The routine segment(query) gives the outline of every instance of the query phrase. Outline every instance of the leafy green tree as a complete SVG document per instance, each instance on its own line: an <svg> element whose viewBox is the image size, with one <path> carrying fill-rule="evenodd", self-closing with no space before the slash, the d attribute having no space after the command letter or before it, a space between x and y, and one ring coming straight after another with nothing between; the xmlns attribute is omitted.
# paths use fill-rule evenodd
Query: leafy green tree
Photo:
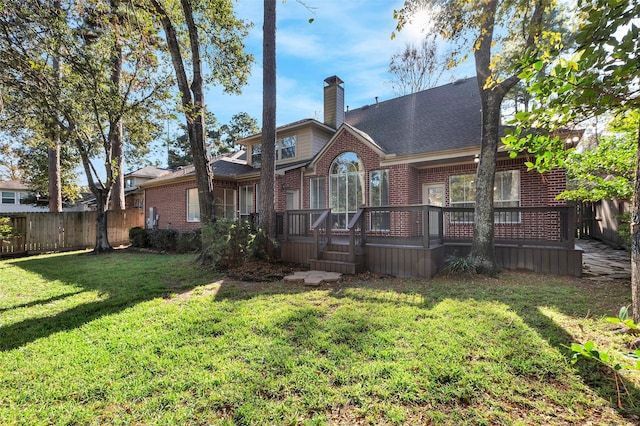
<svg viewBox="0 0 640 426"><path fill-rule="evenodd" d="M17 154L17 146L7 137L7 139L0 142L0 181L21 180L22 174L22 170L19 165L20 158Z"/></svg>
<svg viewBox="0 0 640 426"><path fill-rule="evenodd" d="M608 199L631 200L633 195L633 184L637 149L636 142L636 132L639 125L640 116L637 111L631 111L621 116L615 117L609 126L609 132L600 138L600 142L591 149L584 152L569 152L565 164L569 177L568 189L557 197L564 199L593 202Z"/></svg>
<svg viewBox="0 0 640 426"><path fill-rule="evenodd" d="M240 148L237 141L245 137L258 132L257 120L246 113L242 112L234 115L229 123L219 126L216 118L214 114L210 112L205 112L205 120L207 136L207 151L213 156L230 153L236 151ZM186 126L181 126L184 133L169 142L168 151L168 168L173 169L193 163Z"/></svg>
<svg viewBox="0 0 640 426"><path fill-rule="evenodd" d="M232 0L180 0L177 5L175 1L150 0L139 5L149 11L154 21L161 25L162 31L158 30L158 35L164 38L171 61L180 96L180 106L185 115L187 131L196 174L201 222L206 223L213 219L213 177L206 145L204 89L204 82L221 84L227 92L237 93L245 82L253 59L251 55L244 52L243 38L247 35L248 25L235 16ZM208 63L209 75L203 75L203 60ZM202 257L201 262L209 264L210 260Z"/></svg>
<svg viewBox="0 0 640 426"><path fill-rule="evenodd" d="M511 0L507 1L489 0L407 0L400 9L394 11L394 17L397 21L397 30L401 30L416 12L426 7L432 11L432 26L441 36L456 46L450 57L449 64L455 65L467 59L469 54L473 54L480 93L482 109L482 130L480 160L478 164L476 183L473 242L471 252L478 272L492 276L498 273L494 247L493 191L495 178L497 151L500 139L501 107L504 97L520 80L518 65L523 53L541 46L559 48L561 44L551 19L555 4L552 0Z"/></svg>
<svg viewBox="0 0 640 426"><path fill-rule="evenodd" d="M59 108L61 100L60 57L59 29L63 27L66 14L62 7L60 0L53 0L44 2L7 0L0 5L0 85L5 102L2 112L4 129L10 128L19 129L19 124L13 121L7 123L7 119L16 119L19 123L23 115L31 118L38 117L39 132L46 136L47 143L49 195L50 211L60 211L62 207L59 157L60 141Z"/></svg>
<svg viewBox="0 0 640 426"><path fill-rule="evenodd" d="M578 15L584 18L576 34L577 50L572 58L557 58L552 51L543 49L527 52L521 64L524 70L519 76L529 81L529 89L536 101L536 108L516 115L518 129L504 142L516 152L525 151L535 155L535 162L530 163L529 167L544 171L552 167L565 165L567 157L563 136L571 126L578 126L587 119L608 113L618 117L640 112L640 69L637 56L640 51L640 30L636 19L640 14L640 3L632 0L578 0ZM640 160L636 149L631 225L632 315L636 321L640 320ZM546 136L524 133L532 127L543 127L549 129L550 134ZM640 145L640 125L634 130L636 146ZM539 72L548 69L545 73Z"/></svg>
<svg viewBox="0 0 640 426"><path fill-rule="evenodd" d="M45 7L38 0L6 1L0 17L2 58L0 62L3 77L0 81L4 92L8 91L15 103L15 117L20 117L33 138L47 138L46 149L51 149L61 141L61 145L69 145L82 162L90 189L96 199L98 213L95 253L111 250L107 236L106 208L114 183L122 171L122 136L128 131L129 138L142 145L149 142L153 132L139 130L140 123L150 121L138 120L126 130L125 117L154 117L154 109L165 96L166 78L159 67L157 53L159 45L153 26L126 3L115 0L107 1L99 0L76 2L54 0L53 9ZM98 173L96 164L104 166L104 173Z"/></svg>

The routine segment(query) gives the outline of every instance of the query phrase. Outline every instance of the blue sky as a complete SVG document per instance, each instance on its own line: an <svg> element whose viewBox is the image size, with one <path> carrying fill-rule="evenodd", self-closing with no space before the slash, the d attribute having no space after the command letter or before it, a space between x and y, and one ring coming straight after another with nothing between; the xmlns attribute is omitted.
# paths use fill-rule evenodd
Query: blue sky
<svg viewBox="0 0 640 426"><path fill-rule="evenodd" d="M391 35L395 28L393 9L401 7L403 0L303 0L314 12L308 10L296 0L277 1L277 33L276 40L277 62L277 124L281 125L305 118L323 119L323 82L326 77L337 75L345 82L345 105L352 109L375 102L376 95L380 101L396 97L389 84L390 76L387 72L390 57L402 49L408 41L417 41L420 37L419 25L409 26L392 40ZM255 24L246 40L247 49L256 59L248 85L244 87L242 95L226 95L216 88L208 88L207 108L215 114L219 123L227 123L232 115L244 111L261 121L262 97L262 38L263 0L241 0L235 4L238 16ZM467 74L460 70L455 71L455 79L472 76L474 71L466 66ZM445 72L441 78L440 85L451 81L454 77L453 72ZM310 24L308 19L313 18L314 22Z"/></svg>

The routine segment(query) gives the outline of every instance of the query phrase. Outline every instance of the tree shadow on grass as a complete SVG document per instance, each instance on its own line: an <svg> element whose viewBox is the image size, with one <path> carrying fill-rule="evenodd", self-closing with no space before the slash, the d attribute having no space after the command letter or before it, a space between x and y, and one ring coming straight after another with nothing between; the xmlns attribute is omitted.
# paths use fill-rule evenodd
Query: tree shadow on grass
<svg viewBox="0 0 640 426"><path fill-rule="evenodd" d="M0 309L0 315L9 315L12 310L27 309L52 304L55 311L50 314L41 313L14 323L0 326L0 351L7 351L21 347L38 339L47 337L55 333L72 330L101 317L121 312L130 307L160 297L166 297L181 290L172 276L172 271L156 267L148 268L143 261L137 263L124 253L115 253L96 256L83 254L66 254L62 257L45 257L25 258L7 261L14 266L39 275L49 282L59 282L64 283L60 294L46 299L36 300ZM64 306L66 299L87 292L95 292L99 300L82 303L69 302L68 306ZM139 258L146 256L157 257L163 255L151 254L135 254ZM202 279L195 282L194 286L205 284L206 280ZM118 271L117 268L124 268L126 272ZM69 288L78 290L68 292Z"/></svg>
<svg viewBox="0 0 640 426"><path fill-rule="evenodd" d="M216 295L216 300L243 300L271 294L292 294L313 291L328 291L328 296L338 299L347 298L369 303L391 303L400 306L415 306L430 310L445 300L501 303L509 307L523 322L563 356L568 364L573 355L568 347L575 342L580 342L579 336L574 336L544 313L542 308L550 307L565 315L575 318L601 318L614 315L620 306L628 303L629 293L624 283L601 283L567 278L520 273L504 273L499 280L476 278L460 278L440 277L430 281L412 280L398 280L391 278L370 281L353 279L341 283L325 284L318 288L281 282L273 284L225 282ZM581 360L571 368L597 396L606 401L622 416L633 424L640 420L640 388L634 383L619 376L622 407L617 404L618 395L613 371L586 360ZM303 315L303 318L293 318L296 330L313 330L317 315ZM536 281L547 280L558 286L536 286ZM349 291L350 288L364 289L373 291ZM303 337L297 332L292 343ZM536 347L527 348L535 355Z"/></svg>

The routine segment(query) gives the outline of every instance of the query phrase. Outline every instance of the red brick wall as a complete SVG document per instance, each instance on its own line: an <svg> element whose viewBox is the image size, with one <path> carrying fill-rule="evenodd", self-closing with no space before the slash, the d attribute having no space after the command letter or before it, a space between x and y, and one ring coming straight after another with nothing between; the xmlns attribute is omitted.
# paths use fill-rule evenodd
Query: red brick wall
<svg viewBox="0 0 640 426"><path fill-rule="evenodd" d="M365 197L365 204L369 204L369 172L373 170L377 170L381 169L379 156L376 152L363 143L351 133L345 131L340 134L316 164L316 176L325 176L325 201L328 208L329 192L329 168L336 157L345 152L355 152L363 163L365 170L365 181L364 185ZM303 208L308 209L310 205L309 193L310 177L304 179ZM390 177L391 182L394 182L394 170L391 168ZM403 175L401 170L398 175L399 176ZM389 196L393 197L394 190Z"/></svg>
<svg viewBox="0 0 640 426"><path fill-rule="evenodd" d="M285 172L285 174L276 176L275 201L275 207L276 211L282 211L286 210L286 194L287 190L299 190L299 193L302 192L301 185L301 177L302 169L296 169ZM308 208L308 192L306 195L306 208L303 200L300 204L300 209ZM308 187L308 182L306 186Z"/></svg>
<svg viewBox="0 0 640 426"><path fill-rule="evenodd" d="M548 173L542 174L535 171L528 171L524 163L525 159L503 159L498 161L497 171L520 170L520 203L522 207L545 206L551 205L555 206L567 204L561 200L555 200L556 196L566 188L566 173L564 169L556 169ZM421 188L422 184L440 183L445 184L446 206L449 202L449 177L453 175L472 174L476 173L477 165L473 163L431 168L420 171L418 178L418 191L420 198L415 203L421 203Z"/></svg>
<svg viewBox="0 0 640 426"><path fill-rule="evenodd" d="M187 189L196 188L196 184L195 180L191 180L158 187L145 188L145 225L149 216L149 209L154 206L159 216L158 228L165 229L174 229L180 231L186 231L196 229L200 227L200 222L186 222L186 205Z"/></svg>

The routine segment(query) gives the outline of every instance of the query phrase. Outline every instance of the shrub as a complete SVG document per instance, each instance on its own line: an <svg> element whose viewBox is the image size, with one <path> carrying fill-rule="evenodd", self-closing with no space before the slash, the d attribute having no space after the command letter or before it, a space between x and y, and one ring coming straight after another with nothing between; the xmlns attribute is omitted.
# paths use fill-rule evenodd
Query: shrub
<svg viewBox="0 0 640 426"><path fill-rule="evenodd" d="M255 234L252 233L250 223L246 221L237 221L226 219L219 219L214 222L203 225L201 230L202 234L202 254L203 258L209 258L212 264L219 269L224 270L242 265L246 260L252 256Z"/></svg>
<svg viewBox="0 0 640 426"><path fill-rule="evenodd" d="M476 273L476 268L475 259L469 255L461 257L454 254L450 254L445 259L445 272L453 274L464 274L468 275Z"/></svg>
<svg viewBox="0 0 640 426"><path fill-rule="evenodd" d="M0 241L2 241L9 238L14 235L14 230L12 226L11 225L11 219L8 217L0 217Z"/></svg>
<svg viewBox="0 0 640 426"><path fill-rule="evenodd" d="M176 245L178 233L176 230L168 229L156 229L148 231L149 245L152 248L164 251L171 251L176 249Z"/></svg>
<svg viewBox="0 0 640 426"><path fill-rule="evenodd" d="M201 233L199 229L197 230L184 232L179 234L177 237L176 246L176 251L179 253L194 253L199 252L202 248Z"/></svg>
<svg viewBox="0 0 640 426"><path fill-rule="evenodd" d="M617 235L621 238L621 243L626 250L630 250L632 241L631 228L631 216L630 212L625 212L624 214L616 216L618 223Z"/></svg>
<svg viewBox="0 0 640 426"><path fill-rule="evenodd" d="M142 248L149 247L149 239L147 230L140 227L134 227L129 230L129 239L133 247L138 247Z"/></svg>

